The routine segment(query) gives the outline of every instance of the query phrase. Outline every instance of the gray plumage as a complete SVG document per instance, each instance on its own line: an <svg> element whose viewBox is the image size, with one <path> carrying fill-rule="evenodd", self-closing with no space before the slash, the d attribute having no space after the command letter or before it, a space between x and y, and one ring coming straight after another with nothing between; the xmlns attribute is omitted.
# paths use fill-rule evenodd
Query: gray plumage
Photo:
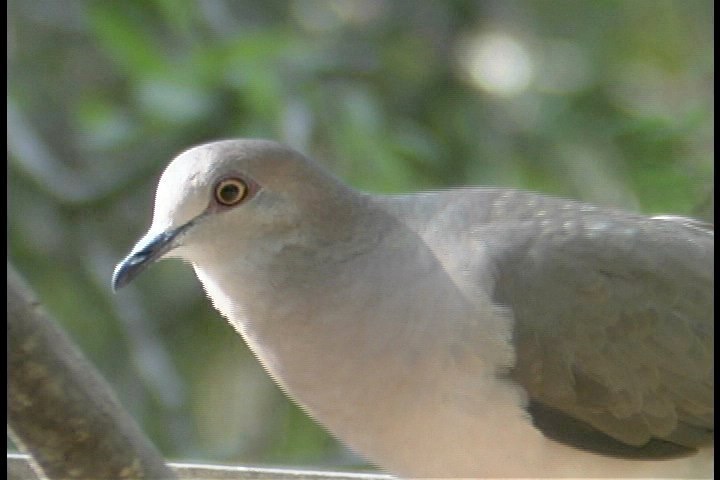
<svg viewBox="0 0 720 480"><path fill-rule="evenodd" d="M389 471L408 476L709 476L713 435L713 228L681 217L647 217L516 190L472 188L394 196L371 195L353 191L304 156L270 141L238 140L208 144L186 151L166 169L158 189L153 227L115 271L114 285L123 286L153 260L172 255L191 262L213 303L240 332L271 375L291 397L343 441ZM213 197L219 180L236 177L249 187L247 198L230 207Z"/></svg>

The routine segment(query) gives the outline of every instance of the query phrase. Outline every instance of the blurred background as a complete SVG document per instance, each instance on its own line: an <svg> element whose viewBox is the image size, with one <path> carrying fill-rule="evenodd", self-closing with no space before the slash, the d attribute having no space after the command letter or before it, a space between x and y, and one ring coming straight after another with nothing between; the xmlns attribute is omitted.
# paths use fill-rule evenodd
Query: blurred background
<svg viewBox="0 0 720 480"><path fill-rule="evenodd" d="M52 0L10 1L8 8L8 255L48 308L115 389L121 401L167 458L220 463L290 465L334 468L363 467L361 463L282 396L230 326L212 309L190 267L177 261L161 262L117 295L109 290L112 269L150 225L154 187L164 166L178 152L198 143L229 137L262 137L280 140L314 157L355 187L376 192L403 192L466 185L496 185L529 189L642 212L688 215L713 220L713 0L486 0L153 0L113 2Z"/></svg>

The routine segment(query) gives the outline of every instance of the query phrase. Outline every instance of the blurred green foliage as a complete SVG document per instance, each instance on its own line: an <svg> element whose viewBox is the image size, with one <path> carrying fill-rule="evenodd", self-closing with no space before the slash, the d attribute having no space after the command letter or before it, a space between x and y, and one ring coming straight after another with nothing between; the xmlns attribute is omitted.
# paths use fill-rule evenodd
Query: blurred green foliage
<svg viewBox="0 0 720 480"><path fill-rule="evenodd" d="M473 184L489 184L531 189L634 210L712 217L713 133L713 2L709 0L511 0L434 2L429 0L137 0L118 2L41 0L9 2L8 115L9 256L50 309L115 388L120 398L168 458L222 462L341 466L359 463L279 393L230 327L211 308L188 266L170 261L152 269L122 294L113 296L108 286L112 267L149 225L153 188L163 167L176 153L194 144L226 137L266 137L282 141L316 157L352 185L377 192L395 192Z"/></svg>

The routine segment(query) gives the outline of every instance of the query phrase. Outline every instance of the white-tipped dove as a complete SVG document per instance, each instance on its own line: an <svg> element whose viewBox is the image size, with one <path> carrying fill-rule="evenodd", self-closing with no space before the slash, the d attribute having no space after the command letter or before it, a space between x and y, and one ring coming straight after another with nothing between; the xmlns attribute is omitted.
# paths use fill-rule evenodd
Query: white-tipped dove
<svg viewBox="0 0 720 480"><path fill-rule="evenodd" d="M187 150L169 164L158 184L152 227L114 272L113 287L120 288L156 260L175 256L191 263L213 305L230 321L281 388L334 435L375 464L394 474L414 477L711 477L714 422L713 395L713 280L714 238L712 226L681 217L649 217L521 191L495 188L469 188L390 196L361 193L347 186L310 159L276 142L244 139L210 143Z"/></svg>

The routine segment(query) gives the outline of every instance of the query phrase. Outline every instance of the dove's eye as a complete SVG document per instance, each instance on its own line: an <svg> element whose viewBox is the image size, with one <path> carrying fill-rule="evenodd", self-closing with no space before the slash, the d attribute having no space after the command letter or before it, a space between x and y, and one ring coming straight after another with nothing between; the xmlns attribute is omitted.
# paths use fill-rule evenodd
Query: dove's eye
<svg viewBox="0 0 720 480"><path fill-rule="evenodd" d="M249 188L246 182L241 179L233 177L224 179L218 182L214 191L214 199L220 204L224 206L233 206L238 204L244 200L248 196Z"/></svg>

